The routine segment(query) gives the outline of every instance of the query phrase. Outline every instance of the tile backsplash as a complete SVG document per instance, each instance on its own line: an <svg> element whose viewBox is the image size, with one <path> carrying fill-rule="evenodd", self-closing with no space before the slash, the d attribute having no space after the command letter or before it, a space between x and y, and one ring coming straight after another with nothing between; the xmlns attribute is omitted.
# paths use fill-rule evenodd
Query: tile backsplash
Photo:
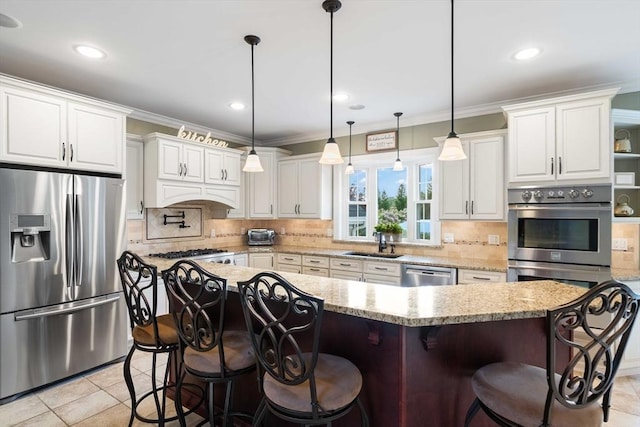
<svg viewBox="0 0 640 427"><path fill-rule="evenodd" d="M129 248L140 253L147 253L198 247L232 247L246 244L246 231L250 228L272 228L277 232L276 244L341 250L353 250L355 244L359 250L375 251L377 246L372 237L370 243L348 243L333 240L332 233L333 222L329 220L280 219L276 220L208 219L213 216L206 206L197 208L203 209L202 232L200 236L192 237L158 239L150 240L146 238L145 221L128 221ZM454 241L435 247L429 247L406 244L398 244L396 252L409 255L466 258L474 260L507 260L507 222L447 221L442 221L442 236L451 235ZM638 246L640 241L640 225L613 223L612 238L623 238L627 240L627 251L612 251L612 268L638 268L639 264ZM490 235L493 243L489 244ZM496 235L499 243L495 244Z"/></svg>

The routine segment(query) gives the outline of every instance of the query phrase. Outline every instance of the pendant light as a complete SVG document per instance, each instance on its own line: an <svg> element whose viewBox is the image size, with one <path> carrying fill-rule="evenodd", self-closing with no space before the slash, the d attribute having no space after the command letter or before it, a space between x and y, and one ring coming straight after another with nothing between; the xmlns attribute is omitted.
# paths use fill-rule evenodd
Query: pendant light
<svg viewBox="0 0 640 427"><path fill-rule="evenodd" d="M321 159L318 161L322 164L341 164L344 162L340 153L338 145L333 137L333 14L339 10L342 6L340 0L325 0L322 4L323 9L330 14L331 18L330 35L331 39L330 46L330 136L325 145Z"/></svg>
<svg viewBox="0 0 640 427"><path fill-rule="evenodd" d="M395 162L394 161L393 170L396 171L400 171L404 170L402 162L399 157L399 120L400 116L404 113L400 112L397 112L393 114L396 117L397 121L397 131L396 133L397 139L396 143L397 147L397 158Z"/></svg>
<svg viewBox="0 0 640 427"><path fill-rule="evenodd" d="M347 166L345 170L345 175L350 175L354 173L354 168L351 162L351 152L352 140L351 142L352 136L352 125L356 122L352 121L348 121L346 122L349 126L349 161Z"/></svg>
<svg viewBox="0 0 640 427"><path fill-rule="evenodd" d="M243 170L245 172L263 172L264 170L261 165L260 160L255 150L255 107L254 68L254 48L261 40L258 36L252 35L248 35L244 37L245 42L251 45L251 74L252 96L251 104L252 108L252 133L251 137L252 147L247 157Z"/></svg>
<svg viewBox="0 0 640 427"><path fill-rule="evenodd" d="M443 147L438 159L442 161L462 160L468 158L464 152L459 138L454 131L454 0L451 0L451 130L447 138L444 143Z"/></svg>

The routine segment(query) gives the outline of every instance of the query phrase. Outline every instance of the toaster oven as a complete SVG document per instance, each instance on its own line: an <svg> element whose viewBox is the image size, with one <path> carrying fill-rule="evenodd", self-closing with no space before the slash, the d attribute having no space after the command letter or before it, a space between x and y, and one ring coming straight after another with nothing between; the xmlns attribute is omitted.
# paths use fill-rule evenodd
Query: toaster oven
<svg viewBox="0 0 640 427"><path fill-rule="evenodd" d="M262 228L258 229L248 229L248 245L257 245L273 245L275 238L275 231L272 229L267 229Z"/></svg>

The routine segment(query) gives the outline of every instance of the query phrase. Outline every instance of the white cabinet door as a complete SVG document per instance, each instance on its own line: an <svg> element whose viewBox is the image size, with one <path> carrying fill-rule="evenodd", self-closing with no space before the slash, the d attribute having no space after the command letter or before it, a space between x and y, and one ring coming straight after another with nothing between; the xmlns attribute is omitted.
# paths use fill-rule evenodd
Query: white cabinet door
<svg viewBox="0 0 640 427"><path fill-rule="evenodd" d="M464 151L467 155L467 159L459 161L444 161L439 163L441 174L441 182L442 188L440 192L441 196L441 202L440 219L468 219L470 211L469 208L470 199L469 192L469 160L471 156L469 149L469 142L462 140L462 146Z"/></svg>
<svg viewBox="0 0 640 427"><path fill-rule="evenodd" d="M321 177L322 167L317 158L311 158L298 161L298 213L300 217L311 218L321 218L321 212L320 205L322 190L323 192Z"/></svg>
<svg viewBox="0 0 640 427"><path fill-rule="evenodd" d="M193 182L204 182L204 148L191 145L184 145L182 152L182 162L184 166L183 179L184 181Z"/></svg>
<svg viewBox="0 0 640 427"><path fill-rule="evenodd" d="M475 137L461 137L463 149L467 155L467 159L460 161L449 161L440 163L442 189L440 193L441 207L441 219L504 220L506 207L504 201L505 184L504 179L504 139L502 135L492 135L488 133L482 133Z"/></svg>
<svg viewBox="0 0 640 427"><path fill-rule="evenodd" d="M502 136L473 139L471 143L470 178L469 183L471 200L469 212L471 219L482 220L504 220L506 207L504 197L505 188L504 177L504 142Z"/></svg>
<svg viewBox="0 0 640 427"><path fill-rule="evenodd" d="M555 181L555 175L555 107L545 107L522 111L509 112L508 117L509 141L509 182L513 183L534 181L538 182Z"/></svg>
<svg viewBox="0 0 640 427"><path fill-rule="evenodd" d="M348 271L330 269L330 277L338 279L347 280L362 281L362 272Z"/></svg>
<svg viewBox="0 0 640 427"><path fill-rule="evenodd" d="M16 88L0 86L0 160L13 163L21 163L55 167L66 167L67 157L64 150L68 149L66 100L60 98Z"/></svg>
<svg viewBox="0 0 640 427"><path fill-rule="evenodd" d="M331 219L332 187L331 165L322 165L318 162L319 158L317 155L305 155L279 161L278 166L278 216L285 218L312 218Z"/></svg>
<svg viewBox="0 0 640 427"><path fill-rule="evenodd" d="M248 266L249 264L248 258L248 254L235 254L233 260L233 264L237 266Z"/></svg>
<svg viewBox="0 0 640 427"><path fill-rule="evenodd" d="M273 262L274 258L272 253L250 253L249 256L249 267L259 268L272 270L274 266Z"/></svg>
<svg viewBox="0 0 640 427"><path fill-rule="evenodd" d="M183 169L182 160L182 144L178 142L162 140L158 140L157 147L158 154L157 158L158 164L158 174L157 178L161 179L178 180L182 180Z"/></svg>
<svg viewBox="0 0 640 427"><path fill-rule="evenodd" d="M624 353L620 363L619 372L620 375L635 375L640 374L640 320L636 319L636 320ZM630 281L625 282L635 293L640 294L640 281Z"/></svg>
<svg viewBox="0 0 640 427"><path fill-rule="evenodd" d="M608 178L610 174L610 147L609 142L610 104L609 100L598 99L561 104L556 107L556 139L557 167L556 174L558 180L567 180L601 178Z"/></svg>
<svg viewBox="0 0 640 427"><path fill-rule="evenodd" d="M122 157L124 142L124 133L125 119L123 114L83 104L70 102L68 106L68 130L69 142L68 165L75 169L90 170L117 173L122 173Z"/></svg>
<svg viewBox="0 0 640 427"><path fill-rule="evenodd" d="M299 169L299 163L296 161L291 161L285 160L278 163L278 192L279 196L278 211L278 217L298 217L298 205L299 201L298 192L299 180L298 175ZM307 183L307 185L312 185L313 181Z"/></svg>
<svg viewBox="0 0 640 427"><path fill-rule="evenodd" d="M143 219L144 208L143 197L143 143L140 141L127 140L126 147L126 173L124 177L126 181L127 219Z"/></svg>
<svg viewBox="0 0 640 427"><path fill-rule="evenodd" d="M204 181L204 148L175 141L165 140L158 140L158 178L177 181L200 182Z"/></svg>
<svg viewBox="0 0 640 427"><path fill-rule="evenodd" d="M218 149L208 149L205 149L205 183L214 184L221 184L238 186L241 182L241 154L228 152Z"/></svg>
<svg viewBox="0 0 640 427"><path fill-rule="evenodd" d="M275 218L274 204L275 202L275 188L274 184L275 176L275 155L272 153L260 153L260 160L265 172L257 173L248 173L246 177L249 179L249 193L248 197L249 211L249 217L254 218Z"/></svg>
<svg viewBox="0 0 640 427"><path fill-rule="evenodd" d="M506 282L506 273L489 271L470 270L464 269L458 269L458 284L483 283L487 283Z"/></svg>

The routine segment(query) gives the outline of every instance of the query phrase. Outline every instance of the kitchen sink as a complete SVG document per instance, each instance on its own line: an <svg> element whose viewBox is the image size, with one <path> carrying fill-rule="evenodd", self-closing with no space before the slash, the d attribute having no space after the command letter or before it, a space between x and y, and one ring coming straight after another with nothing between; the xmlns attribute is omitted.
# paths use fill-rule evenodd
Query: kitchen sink
<svg viewBox="0 0 640 427"><path fill-rule="evenodd" d="M353 251L351 252L347 252L343 254L345 255L362 256L366 257L379 258L393 259L398 258L402 256L401 254L381 253L375 252L361 252Z"/></svg>

